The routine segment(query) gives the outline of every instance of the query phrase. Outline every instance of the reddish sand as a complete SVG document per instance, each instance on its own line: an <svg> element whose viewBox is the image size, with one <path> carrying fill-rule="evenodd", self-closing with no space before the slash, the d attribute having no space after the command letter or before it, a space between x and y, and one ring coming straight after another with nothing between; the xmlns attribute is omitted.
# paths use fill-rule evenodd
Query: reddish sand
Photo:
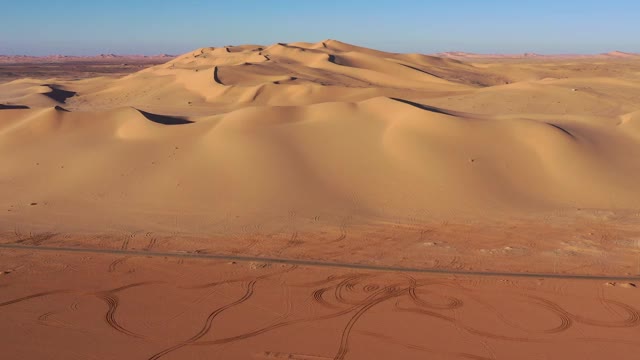
<svg viewBox="0 0 640 360"><path fill-rule="evenodd" d="M640 317L636 306L640 301L640 291L626 282L482 276L457 276L347 270L330 268L186 259L170 257L119 256L87 253L75 254L3 250L0 261L9 272L0 277L0 325L2 329L3 359L77 359L100 358L123 359L196 359L213 358L236 359L425 359L538 359L542 356L561 359L636 359L639 348L637 333Z"/></svg>

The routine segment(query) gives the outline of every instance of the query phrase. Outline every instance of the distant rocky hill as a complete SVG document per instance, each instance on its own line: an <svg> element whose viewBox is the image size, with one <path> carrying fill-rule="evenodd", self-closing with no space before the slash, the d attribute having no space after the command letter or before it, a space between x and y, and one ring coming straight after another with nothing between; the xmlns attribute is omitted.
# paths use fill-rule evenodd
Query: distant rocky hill
<svg viewBox="0 0 640 360"><path fill-rule="evenodd" d="M163 54L146 56L148 55L126 55L104 54L93 56L78 56L60 55L38 56L16 55L0 55L0 63L8 64L11 63L51 63L74 62L134 62L167 61L176 57L173 55Z"/></svg>
<svg viewBox="0 0 640 360"><path fill-rule="evenodd" d="M433 55L435 56L460 60L489 59L529 59L533 58L546 59L582 58L627 58L640 57L640 54L618 51L614 51L606 53L594 54L541 54L529 52L520 54L487 54L453 51L451 52L442 52Z"/></svg>

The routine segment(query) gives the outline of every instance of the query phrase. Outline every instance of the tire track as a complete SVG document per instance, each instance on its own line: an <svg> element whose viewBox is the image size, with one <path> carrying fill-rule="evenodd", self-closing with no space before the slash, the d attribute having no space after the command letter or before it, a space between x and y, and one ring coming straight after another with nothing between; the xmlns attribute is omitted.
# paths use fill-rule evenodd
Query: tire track
<svg viewBox="0 0 640 360"><path fill-rule="evenodd" d="M245 246L241 248L236 252L240 253L248 253L260 242L259 239L255 238L251 238Z"/></svg>
<svg viewBox="0 0 640 360"><path fill-rule="evenodd" d="M340 234L337 238L330 242L333 243L334 243L342 241L346 239L347 235L346 227L342 226L340 228Z"/></svg>
<svg viewBox="0 0 640 360"><path fill-rule="evenodd" d="M146 234L145 232L145 237L149 238L149 242L148 243L144 248L145 251L149 251L153 249L155 247L157 240L154 236L153 238L153 233L151 232L147 232Z"/></svg>
<svg viewBox="0 0 640 360"><path fill-rule="evenodd" d="M345 240L348 234L348 226L352 219L352 216L348 216L344 218L343 218L339 226L340 234L337 238L331 241L330 243L334 243L339 242Z"/></svg>
<svg viewBox="0 0 640 360"><path fill-rule="evenodd" d="M297 284L293 284L289 286L296 287L311 287L325 285L335 281L343 279L354 276L354 274L346 274L342 275L331 275L326 278L326 279L305 283Z"/></svg>
<svg viewBox="0 0 640 360"><path fill-rule="evenodd" d="M280 256L287 250L291 248L299 245L302 244L302 240L298 240L298 231L294 230L291 234L290 238L287 242L282 248L277 251L277 255Z"/></svg>
<svg viewBox="0 0 640 360"><path fill-rule="evenodd" d="M156 238L151 238L149 242L145 248L146 251L152 250L155 247L157 240Z"/></svg>
<svg viewBox="0 0 640 360"><path fill-rule="evenodd" d="M297 265L293 265L282 270L276 271L272 273L265 274L258 276L247 276L239 278L220 281L191 286L189 287L180 287L183 289L201 289L213 287L220 285L233 283L250 281L255 280L260 280L279 275L282 275L295 270L299 267Z"/></svg>
<svg viewBox="0 0 640 360"><path fill-rule="evenodd" d="M144 282L139 282L125 285L109 290L97 293L97 294L108 293L115 293L132 288L137 287L149 285L160 284L166 283L162 281L146 281Z"/></svg>
<svg viewBox="0 0 640 360"><path fill-rule="evenodd" d="M266 325L267 327L276 325L286 320L293 312L293 303L291 299L291 292L289 287L284 287L283 291L285 306L285 312L278 314L278 317L270 321L269 325Z"/></svg>
<svg viewBox="0 0 640 360"><path fill-rule="evenodd" d="M117 259L110 263L109 267L108 268L108 272L112 272L116 271L117 267L125 262L128 258L129 257L125 257L123 258Z"/></svg>
<svg viewBox="0 0 640 360"><path fill-rule="evenodd" d="M495 307L472 293L472 290L461 286L460 288L466 292L466 296L470 298L477 303L494 314L499 319L505 324L521 331L528 332L532 332L532 330L522 326L513 321L509 318L504 315Z"/></svg>
<svg viewBox="0 0 640 360"><path fill-rule="evenodd" d="M615 300L607 299L602 299L601 301L610 306L614 305L622 310L626 313L626 317L621 321L608 321L591 319L580 315L572 314L553 301L535 296L530 295L529 297L536 300L541 305L545 308L561 316L562 320L559 331L563 331L562 327L564 323L575 321L584 324L594 326L612 328L622 328L635 327L640 325L640 312L636 309L629 305Z"/></svg>
<svg viewBox="0 0 640 360"><path fill-rule="evenodd" d="M115 316L117 309L119 305L119 298L115 295L109 293L96 296L107 304L108 308L107 312L104 318L107 324L112 328L119 332L132 337L143 339L145 337L141 335L127 329L120 325Z"/></svg>
<svg viewBox="0 0 640 360"><path fill-rule="evenodd" d="M471 334L497 340L524 342L536 342L540 340L530 338L511 336L496 334L482 330L481 330L459 323L456 318L438 313L434 311L417 308L411 308L401 307L398 300L395 305L395 310L402 312L407 312L429 316L438 319L448 322L462 329Z"/></svg>
<svg viewBox="0 0 640 360"><path fill-rule="evenodd" d="M291 236L290 241L289 239L289 244L295 244L298 240L298 232L296 231L294 231Z"/></svg>
<svg viewBox="0 0 640 360"><path fill-rule="evenodd" d="M54 314L54 312L48 312L43 314L38 317L38 321L42 322L46 322L50 316Z"/></svg>
<svg viewBox="0 0 640 360"><path fill-rule="evenodd" d="M464 269L464 265L461 261L460 257L458 256L454 256L448 265L448 269L449 268L457 270L460 270Z"/></svg>
<svg viewBox="0 0 640 360"><path fill-rule="evenodd" d="M21 244L26 243L33 246L37 246L53 238L60 234L49 232L41 233L37 233L33 234L30 232L28 237L21 237L17 231L16 234L20 238L14 242L17 244Z"/></svg>
<svg viewBox="0 0 640 360"><path fill-rule="evenodd" d="M82 292L66 289L62 289L60 290L56 290L41 292L36 293L18 298L6 301L0 303L0 307L6 306L25 301L36 298L43 297L51 295L60 294L80 293ZM108 291L96 293L92 294L95 295L112 292L116 292L124 290L130 288L149 284L162 283L160 282L141 282L123 286ZM77 310L78 306L77 302L71 305L73 310Z"/></svg>
<svg viewBox="0 0 640 360"><path fill-rule="evenodd" d="M122 286L109 290L92 294L105 302L108 308L104 318L107 324L112 328L119 332L132 337L143 339L145 338L144 336L127 329L118 322L116 318L116 313L120 303L119 297L115 294L127 289L158 283L160 282L139 282Z"/></svg>
<svg viewBox="0 0 640 360"><path fill-rule="evenodd" d="M190 345L199 346L205 346L225 344L254 337L282 327L284 327L304 323L327 320L337 318L358 310L372 301L375 301L378 296L389 292L389 288L384 288L366 298L360 306L353 306L343 310L325 315L312 316L307 318L290 320L256 329L242 334L215 340L194 342Z"/></svg>
<svg viewBox="0 0 640 360"><path fill-rule="evenodd" d="M11 300L0 303L0 307L10 305L28 300L51 295L58 294L70 293L73 291L69 290L55 290L51 291L41 292L26 296Z"/></svg>
<svg viewBox="0 0 640 360"><path fill-rule="evenodd" d="M69 328L72 326L71 325L61 320L55 318L51 319L49 318L56 314L55 312L51 311L52 312L47 312L39 316L37 319L39 323L40 324L44 326L54 327L59 328Z"/></svg>
<svg viewBox="0 0 640 360"><path fill-rule="evenodd" d="M416 305L428 308L434 309L445 310L449 310L456 309L461 307L465 304L461 299L454 297L450 296L446 296L448 303L444 304L435 304L427 302L420 298L416 293L416 287L410 287L409 290L409 295Z"/></svg>
<svg viewBox="0 0 640 360"><path fill-rule="evenodd" d="M360 274L345 279L335 286L334 294L336 299L340 304L355 305L359 305L363 302L359 301L353 301L348 299L345 294L349 292L353 292L356 286L360 284L362 279L369 278L373 275L365 274ZM379 285L375 285L379 288Z"/></svg>
<svg viewBox="0 0 640 360"><path fill-rule="evenodd" d="M629 305L615 300L607 299L603 299L604 302L610 305L614 305L622 309L627 315L625 319L621 321L614 322L597 320L591 319L577 315L572 315L575 320L581 323L600 327L619 328L634 327L640 325L640 315L639 311Z"/></svg>
<svg viewBox="0 0 640 360"><path fill-rule="evenodd" d="M324 300L324 293L331 289L332 288L322 288L314 291L312 295L312 299L317 303L328 308L339 309L340 307L336 305L334 305Z"/></svg>
<svg viewBox="0 0 640 360"><path fill-rule="evenodd" d="M352 330L355 325L360 318L369 310L373 307L383 302L406 293L406 289L397 290L393 289L386 295L371 301L362 306L351 318L343 330L341 337L340 344L337 352L335 356L334 355L334 360L343 360L347 354L349 350L349 342Z"/></svg>
<svg viewBox="0 0 640 360"><path fill-rule="evenodd" d="M156 360L168 354L192 343L198 340L207 334L211 329L214 319L223 312L233 307L241 304L248 300L253 295L256 282L255 279L248 284L246 292L242 297L235 301L219 308L209 314L202 329L197 333L183 342L166 349L150 357L149 360Z"/></svg>
<svg viewBox="0 0 640 360"><path fill-rule="evenodd" d="M552 334L562 332L568 330L572 326L573 322L571 314L570 314L559 306L559 305L547 299L535 296L529 296L529 298L534 299L537 304L542 307L557 315L560 320L560 323L557 327L545 330L542 332Z"/></svg>

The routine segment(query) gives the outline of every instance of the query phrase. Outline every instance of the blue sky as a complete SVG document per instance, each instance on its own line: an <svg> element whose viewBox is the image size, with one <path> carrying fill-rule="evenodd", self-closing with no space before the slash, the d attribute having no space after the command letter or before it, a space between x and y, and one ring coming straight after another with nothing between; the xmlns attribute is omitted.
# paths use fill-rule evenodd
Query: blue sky
<svg viewBox="0 0 640 360"><path fill-rule="evenodd" d="M640 0L411 0L231 0L227 1L167 0L144 1L140 0L0 0L0 54L20 54L37 55L58 54L85 55L105 53L134 54L183 53L199 47L249 43L258 44L300 41L314 42L329 38L389 51L430 53L455 50L488 53L515 53L528 52L551 53L595 53L615 50L640 52Z"/></svg>

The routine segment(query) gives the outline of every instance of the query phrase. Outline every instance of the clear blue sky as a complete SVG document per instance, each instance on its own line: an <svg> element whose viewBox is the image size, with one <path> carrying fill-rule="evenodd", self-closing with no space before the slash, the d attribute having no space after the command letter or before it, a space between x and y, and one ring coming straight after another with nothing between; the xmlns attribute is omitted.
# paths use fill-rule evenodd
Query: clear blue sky
<svg viewBox="0 0 640 360"><path fill-rule="evenodd" d="M69 54L84 55L106 53L134 54L181 53L200 47L250 43L259 44L300 41L314 42L329 38L390 51L429 53L454 50L490 53L494 52L507 53L531 52L548 53L595 53L616 50L640 52L640 0L351 0L229 0L225 1L169 0L0 0L0 54L26 54L30 55Z"/></svg>

